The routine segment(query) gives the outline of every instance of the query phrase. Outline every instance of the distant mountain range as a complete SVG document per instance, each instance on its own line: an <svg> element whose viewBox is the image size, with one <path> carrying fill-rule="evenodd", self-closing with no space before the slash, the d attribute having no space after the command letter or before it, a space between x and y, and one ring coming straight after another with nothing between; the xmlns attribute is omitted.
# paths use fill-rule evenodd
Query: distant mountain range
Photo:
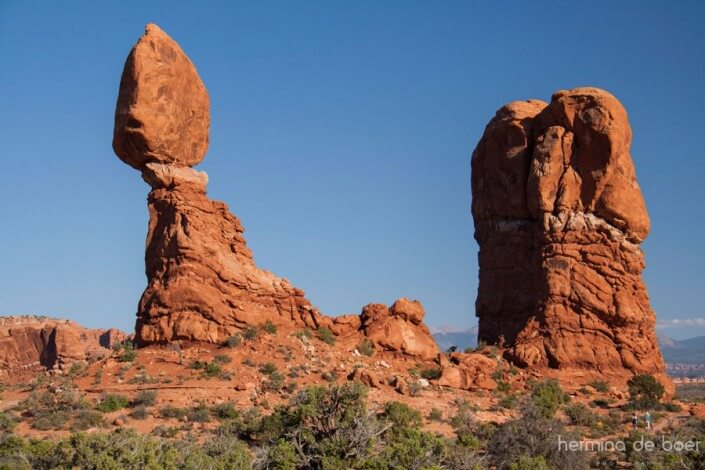
<svg viewBox="0 0 705 470"><path fill-rule="evenodd" d="M677 340L661 334L658 339L665 361L670 364L705 364L705 335L683 340ZM433 335L440 349L444 351L453 346L456 346L458 350L462 351L468 347L477 347L477 339L478 327L476 326L466 330L446 332L436 332Z"/></svg>
<svg viewBox="0 0 705 470"><path fill-rule="evenodd" d="M437 332L433 334L433 336L442 352L445 351L454 345L458 350L462 351L469 347L477 347L477 341L478 327L476 326L466 330L446 332Z"/></svg>
<svg viewBox="0 0 705 470"><path fill-rule="evenodd" d="M660 336L659 341L665 361L670 364L705 364L705 336L700 336L684 340L677 340L664 336Z"/></svg>

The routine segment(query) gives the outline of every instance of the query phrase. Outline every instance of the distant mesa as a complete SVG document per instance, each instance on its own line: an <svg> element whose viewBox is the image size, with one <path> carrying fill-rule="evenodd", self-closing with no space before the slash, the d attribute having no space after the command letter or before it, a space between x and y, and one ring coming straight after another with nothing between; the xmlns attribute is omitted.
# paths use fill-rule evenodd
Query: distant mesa
<svg viewBox="0 0 705 470"><path fill-rule="evenodd" d="M655 318L642 277L645 259L640 246L651 226L630 153L632 135L624 106L610 93L593 87L556 91L549 104L538 100L513 102L499 109L488 125L472 156L472 212L475 224L475 237L480 247L479 260L480 269L476 313L479 318L479 341L508 347L507 356L522 367L558 369L567 377L584 377L591 374L619 379L638 373L664 374L664 364L654 332Z"/></svg>

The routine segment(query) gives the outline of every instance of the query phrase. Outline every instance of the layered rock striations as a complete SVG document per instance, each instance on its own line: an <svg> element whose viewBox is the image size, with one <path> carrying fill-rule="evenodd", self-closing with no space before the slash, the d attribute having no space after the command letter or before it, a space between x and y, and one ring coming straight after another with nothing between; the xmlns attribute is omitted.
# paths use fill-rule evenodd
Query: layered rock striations
<svg viewBox="0 0 705 470"><path fill-rule="evenodd" d="M155 25L149 24L127 59L121 81L116 110L113 148L122 161L141 171L143 179L152 187L148 200L150 218L145 259L148 284L140 300L137 314L136 339L140 345L181 340L219 343L248 326L257 326L269 321L275 324L316 329L324 327L353 343L366 336L381 349L429 359L434 359L439 351L423 321L424 311L420 303L401 299L389 308L381 304L365 307L363 314L332 318L322 315L306 298L303 291L292 286L289 281L257 267L243 237L244 227L223 202L209 200L206 193L208 175L191 168L203 160L208 146L209 118L209 100L207 92L194 66L175 42Z"/></svg>
<svg viewBox="0 0 705 470"><path fill-rule="evenodd" d="M589 371L624 377L633 373L663 374L664 365L654 332L655 318L642 277L644 258L640 245L649 232L649 219L630 155L631 131L625 109L610 93L594 88L580 88L556 92L549 104L536 100L511 103L501 108L489 123L472 156L472 211L479 251L480 274L476 310L479 321L479 341L506 346L513 361L523 366L557 368L579 377Z"/></svg>
<svg viewBox="0 0 705 470"><path fill-rule="evenodd" d="M127 339L127 334L115 329L103 330L85 328L71 321L31 316L22 316L18 317L0 317L0 371L8 372L13 370L40 367L48 369L60 369L74 362L100 358L109 355L112 346Z"/></svg>

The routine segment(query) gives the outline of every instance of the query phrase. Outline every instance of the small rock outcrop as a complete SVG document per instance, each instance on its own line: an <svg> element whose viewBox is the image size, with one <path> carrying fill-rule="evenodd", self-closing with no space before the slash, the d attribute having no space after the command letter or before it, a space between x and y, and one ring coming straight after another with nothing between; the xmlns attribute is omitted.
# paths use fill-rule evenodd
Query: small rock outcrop
<svg viewBox="0 0 705 470"><path fill-rule="evenodd" d="M625 109L613 95L593 87L555 92L550 103L534 100L511 103L501 108L489 123L472 156L472 209L479 252L480 275L476 311L479 321L479 341L505 346L511 359L520 366L559 369L568 376L585 376L591 371L609 377L624 378L636 373L664 374L664 364L654 332L655 317L641 276L645 263L640 244L649 232L649 219L630 154L631 132Z"/></svg>
<svg viewBox="0 0 705 470"><path fill-rule="evenodd" d="M0 317L0 371L9 372L14 370L41 367L48 369L61 369L74 362L100 358L109 355L112 346L126 340L128 335L115 329L106 330L85 328L72 321L30 316L20 316L18 317Z"/></svg>

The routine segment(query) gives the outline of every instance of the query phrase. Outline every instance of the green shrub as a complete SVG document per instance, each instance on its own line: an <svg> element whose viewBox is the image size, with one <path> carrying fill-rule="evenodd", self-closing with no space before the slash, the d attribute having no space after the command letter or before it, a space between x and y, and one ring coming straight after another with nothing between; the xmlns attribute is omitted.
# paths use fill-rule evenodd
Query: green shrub
<svg viewBox="0 0 705 470"><path fill-rule="evenodd" d="M234 348L240 346L242 342L243 338L241 334L238 333L234 335L229 337L228 337L224 343L224 346L230 348Z"/></svg>
<svg viewBox="0 0 705 470"><path fill-rule="evenodd" d="M305 337L309 339L313 337L312 331L307 328L304 328L304 329L294 332L292 335L300 339Z"/></svg>
<svg viewBox="0 0 705 470"><path fill-rule="evenodd" d="M499 381L498 383L497 381L497 386L496 391L499 393L506 393L510 391L511 387L509 383L503 381Z"/></svg>
<svg viewBox="0 0 705 470"><path fill-rule="evenodd" d="M224 354L219 354L215 356L214 357L214 361L219 364L227 364L231 362L232 362L232 358L228 355Z"/></svg>
<svg viewBox="0 0 705 470"><path fill-rule="evenodd" d="M430 421L443 421L443 415L441 410L435 407L431 409L429 413L428 418Z"/></svg>
<svg viewBox="0 0 705 470"><path fill-rule="evenodd" d="M228 402L224 402L213 406L211 409L212 414L217 418L223 420L233 419L239 417L239 412L232 403Z"/></svg>
<svg viewBox="0 0 705 470"><path fill-rule="evenodd" d="M317 336L320 340L329 345L334 345L336 340L335 336L331 330L327 328L319 328L317 331Z"/></svg>
<svg viewBox="0 0 705 470"><path fill-rule="evenodd" d="M270 362L266 363L260 364L259 371L260 372L266 375L269 375L277 371L277 366L273 363Z"/></svg>
<svg viewBox="0 0 705 470"><path fill-rule="evenodd" d="M652 409L658 407L665 390L664 386L655 379L652 375L646 374L633 376L627 383L630 396L630 400L629 404L631 409Z"/></svg>
<svg viewBox="0 0 705 470"><path fill-rule="evenodd" d="M5 412L0 412L0 435L12 432L16 425L17 424L15 420L12 416Z"/></svg>
<svg viewBox="0 0 705 470"><path fill-rule="evenodd" d="M204 376L210 378L218 376L223 372L219 363L215 361L212 362L209 362L205 367L203 372Z"/></svg>
<svg viewBox="0 0 705 470"><path fill-rule="evenodd" d="M146 407L142 405L139 405L132 410L129 415L131 417L138 420L142 420L146 419L149 415L149 413Z"/></svg>
<svg viewBox="0 0 705 470"><path fill-rule="evenodd" d="M68 423L71 417L70 412L63 410L56 410L42 413L36 417L32 424L32 427L39 430L55 430L64 429Z"/></svg>
<svg viewBox="0 0 705 470"><path fill-rule="evenodd" d="M421 370L420 373L421 377L428 380L435 380L440 378L442 374L442 372L441 368L437 367L434 367L430 368L426 368Z"/></svg>
<svg viewBox="0 0 705 470"><path fill-rule="evenodd" d="M597 391L601 393L605 393L609 392L609 385L606 381L602 380L594 380L588 383L588 385L592 387Z"/></svg>
<svg viewBox="0 0 705 470"><path fill-rule="evenodd" d="M179 419L183 418L187 414L187 410L183 408L176 407L168 405L161 408L160 413L162 417L168 419L172 418Z"/></svg>
<svg viewBox="0 0 705 470"><path fill-rule="evenodd" d="M261 326L262 330L267 333L272 335L277 333L278 328L275 324L268 320Z"/></svg>
<svg viewBox="0 0 705 470"><path fill-rule="evenodd" d="M357 350L362 354L366 356L373 356L375 352L375 348L373 343L367 338L364 338L357 346Z"/></svg>
<svg viewBox="0 0 705 470"><path fill-rule="evenodd" d="M113 412L126 407L130 404L129 398L123 395L115 394L109 394L102 397L101 401L97 404L96 409L104 413L108 413Z"/></svg>
<svg viewBox="0 0 705 470"><path fill-rule="evenodd" d="M519 400L517 395L513 394L512 395L508 395L502 398L498 401L498 406L505 409L514 409L517 405Z"/></svg>
<svg viewBox="0 0 705 470"><path fill-rule="evenodd" d="M259 332L257 328L253 326L248 326L243 332L243 337L247 340L253 340L258 336L258 332Z"/></svg>
<svg viewBox="0 0 705 470"><path fill-rule="evenodd" d="M267 391L271 391L273 392L278 391L284 386L285 377L281 372L275 371L267 375L268 380L262 384L263 390Z"/></svg>
<svg viewBox="0 0 705 470"><path fill-rule="evenodd" d="M190 369L199 370L201 370L205 368L207 364L206 362L195 360L189 366Z"/></svg>
<svg viewBox="0 0 705 470"><path fill-rule="evenodd" d="M588 407L581 403L576 404L571 404L566 406L564 410L572 425L591 427L595 425L597 417Z"/></svg>
<svg viewBox="0 0 705 470"><path fill-rule="evenodd" d="M154 390L141 390L132 401L132 406L153 406L156 402L157 392Z"/></svg>
<svg viewBox="0 0 705 470"><path fill-rule="evenodd" d="M188 421L193 422L200 422L198 423L208 422L211 420L211 416L210 411L206 405L202 404L194 407L187 412Z"/></svg>
<svg viewBox="0 0 705 470"><path fill-rule="evenodd" d="M134 344L128 341L128 342L123 343L116 345L115 349L118 351L122 351L118 359L120 363L121 362L133 362L137 358L137 354L134 347Z"/></svg>
<svg viewBox="0 0 705 470"><path fill-rule="evenodd" d="M531 400L540 411L545 418L552 418L560 405L567 403L569 399L568 395L564 392L556 380L551 379L541 382L534 382L532 385L531 396Z"/></svg>

